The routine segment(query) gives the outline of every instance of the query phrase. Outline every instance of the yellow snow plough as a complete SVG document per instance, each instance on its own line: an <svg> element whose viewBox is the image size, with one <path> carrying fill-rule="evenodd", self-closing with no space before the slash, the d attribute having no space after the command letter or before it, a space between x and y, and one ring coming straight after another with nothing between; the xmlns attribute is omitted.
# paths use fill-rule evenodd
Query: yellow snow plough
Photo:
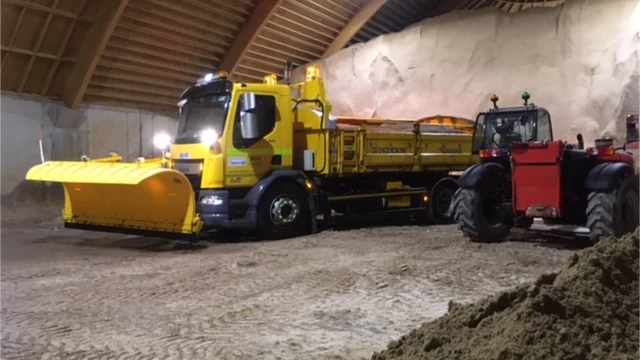
<svg viewBox="0 0 640 360"><path fill-rule="evenodd" d="M81 162L52 161L32 167L26 175L26 180L36 180L58 182L63 184L65 196L63 215L66 227L102 230L118 229L125 233L135 229L187 234L199 232L203 225L196 212L192 186L184 174L163 166L163 159L145 160L140 159L134 163L119 163L123 159L115 153L108 157L99 159L87 159Z"/></svg>
<svg viewBox="0 0 640 360"><path fill-rule="evenodd" d="M306 79L302 83L289 84L290 69L285 76L286 83L279 84L275 75L265 76L264 83L233 83L224 72L208 74L183 92L178 103L180 118L176 135L156 134L154 144L164 153L160 158L124 163L117 153L97 160L83 157L82 161L49 161L31 168L26 175L27 180L62 183L66 195L63 215L65 227L72 228L167 237L194 235L214 229L258 230L265 239L297 236L317 229L318 221L330 222L340 219L396 214L409 215L438 223L452 222L454 193L457 188L456 174L480 160L470 152L474 121L451 116L437 116L416 120L368 119L333 117L318 68L313 65L307 69Z"/></svg>

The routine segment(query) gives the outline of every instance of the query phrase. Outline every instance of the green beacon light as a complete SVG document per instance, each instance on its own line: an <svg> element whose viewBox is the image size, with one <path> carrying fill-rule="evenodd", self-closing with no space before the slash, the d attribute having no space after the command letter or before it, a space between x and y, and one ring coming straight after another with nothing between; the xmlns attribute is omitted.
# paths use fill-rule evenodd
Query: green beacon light
<svg viewBox="0 0 640 360"><path fill-rule="evenodd" d="M530 94L526 91L522 93L522 98L524 101L524 106L526 106L528 105L528 101L530 98Z"/></svg>

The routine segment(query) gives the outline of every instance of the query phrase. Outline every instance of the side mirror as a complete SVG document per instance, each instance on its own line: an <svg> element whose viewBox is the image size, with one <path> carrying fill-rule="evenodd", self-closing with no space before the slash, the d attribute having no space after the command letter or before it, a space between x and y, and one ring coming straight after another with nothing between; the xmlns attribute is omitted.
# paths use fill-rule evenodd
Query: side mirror
<svg viewBox="0 0 640 360"><path fill-rule="evenodd" d="M258 117L255 111L257 108L255 94L253 93L245 93L241 95L241 99L240 103L241 105L240 111L241 111L240 117L241 125L241 134L243 139L254 139L259 137Z"/></svg>
<svg viewBox="0 0 640 360"><path fill-rule="evenodd" d="M582 134L578 133L580 134L577 134L578 149L582 150L583 148L584 150L584 142Z"/></svg>
<svg viewBox="0 0 640 360"><path fill-rule="evenodd" d="M628 114L626 118L626 138L624 146L624 150L631 149L637 149L638 147L639 134L637 126L638 122L638 114Z"/></svg>

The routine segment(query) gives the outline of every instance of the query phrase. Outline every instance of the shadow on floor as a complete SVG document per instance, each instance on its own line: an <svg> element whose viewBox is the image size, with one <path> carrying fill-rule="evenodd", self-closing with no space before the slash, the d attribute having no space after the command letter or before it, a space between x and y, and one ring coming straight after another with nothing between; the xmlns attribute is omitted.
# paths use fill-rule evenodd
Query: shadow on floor
<svg viewBox="0 0 640 360"><path fill-rule="evenodd" d="M370 220L364 220L324 225L319 226L320 231L326 230L341 231L346 231L363 229L384 228L411 226L436 226L436 224L429 224L417 221L409 217L405 218L396 218L392 217L385 219L380 219L378 218Z"/></svg>
<svg viewBox="0 0 640 360"><path fill-rule="evenodd" d="M217 230L201 235L197 241L182 239L171 239L136 236L125 236L114 234L104 234L72 230L64 230L60 233L56 233L33 241L31 243L50 244L99 248L113 248L154 252L191 252L200 251L219 244L233 244L265 241L254 231L245 231ZM532 243L536 246L569 250L580 250L592 245L587 238L570 233L563 233L552 231L520 230L516 228L506 240L510 242L519 242ZM426 229L432 226L438 226L421 223L409 218L390 218L385 220L367 221L361 221L325 226L319 226L319 233L328 230L343 232L353 230L412 226L422 226ZM451 227L451 231L461 234L455 225L444 225ZM286 241L294 239L273 240L276 241Z"/></svg>
<svg viewBox="0 0 640 360"><path fill-rule="evenodd" d="M114 248L132 250L137 250L155 252L164 252L181 251L188 252L199 251L208 248L208 244L200 242L196 243L187 241L168 239L133 236L122 237L120 236L112 236L98 237L89 235L83 232L69 232L65 234L49 236L32 241L31 244L52 244L82 247L101 248Z"/></svg>
<svg viewBox="0 0 640 360"><path fill-rule="evenodd" d="M581 250L591 246L592 245L588 237L581 235L577 235L573 233L569 233L556 231L517 230L513 232L507 241L518 242L532 243L536 246L566 250Z"/></svg>
<svg viewBox="0 0 640 360"><path fill-rule="evenodd" d="M204 234L196 240L190 239L177 239L114 234L65 229L47 236L31 241L32 244L52 244L82 247L103 248L111 248L157 252L190 252L201 251L217 244L254 242L261 241L259 237L252 233L247 232L219 231Z"/></svg>

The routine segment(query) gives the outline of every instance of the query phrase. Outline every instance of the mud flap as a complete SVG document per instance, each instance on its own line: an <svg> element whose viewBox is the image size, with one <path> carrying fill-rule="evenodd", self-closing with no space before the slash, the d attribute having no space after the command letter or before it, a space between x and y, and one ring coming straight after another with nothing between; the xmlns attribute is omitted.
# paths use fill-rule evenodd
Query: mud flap
<svg viewBox="0 0 640 360"><path fill-rule="evenodd" d="M72 227L102 228L106 231L128 233L142 232L167 233L191 235L196 234L202 229L203 223L196 212L194 191L188 179L180 172L153 164L81 162L59 162L53 161L32 167L26 175L26 180L54 182L62 183L65 193L65 205L63 211L64 221Z"/></svg>

